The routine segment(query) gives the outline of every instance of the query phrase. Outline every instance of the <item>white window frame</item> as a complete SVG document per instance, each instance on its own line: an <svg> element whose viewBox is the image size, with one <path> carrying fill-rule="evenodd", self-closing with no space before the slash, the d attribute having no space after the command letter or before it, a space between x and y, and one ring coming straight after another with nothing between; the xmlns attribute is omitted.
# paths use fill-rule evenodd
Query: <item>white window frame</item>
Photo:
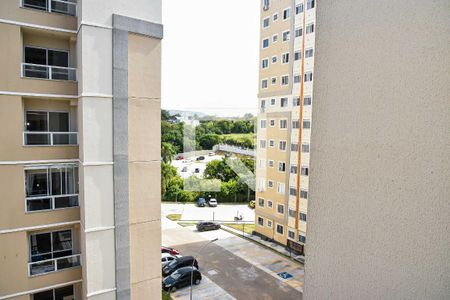
<svg viewBox="0 0 450 300"><path fill-rule="evenodd" d="M276 85L277 83L277 77L272 77L271 80L271 85Z"/></svg>
<svg viewBox="0 0 450 300"><path fill-rule="evenodd" d="M282 20L285 21L291 18L291 9L292 8L288 7L284 9L283 8L282 15ZM287 12L287 16L285 18L285 12Z"/></svg>
<svg viewBox="0 0 450 300"><path fill-rule="evenodd" d="M288 120L286 119L280 119L279 122L279 128L282 130L287 130L289 126L288 125ZM282 124L285 124L285 127L282 127Z"/></svg>
<svg viewBox="0 0 450 300"><path fill-rule="evenodd" d="M277 193L282 194L286 193L285 192L285 184L281 182L277 182Z"/></svg>
<svg viewBox="0 0 450 300"><path fill-rule="evenodd" d="M266 90L264 89L268 89L268 80L269 79L265 78L261 80L261 89ZM265 83L265 88L264 85L264 81Z"/></svg>
<svg viewBox="0 0 450 300"><path fill-rule="evenodd" d="M263 58L261 61L261 69L268 69L270 67L270 63L269 58L265 57L267 58ZM266 66L264 66L264 64L266 61Z"/></svg>
<svg viewBox="0 0 450 300"><path fill-rule="evenodd" d="M277 12L273 14L272 17L272 22L277 22L279 19L279 13Z"/></svg>
<svg viewBox="0 0 450 300"><path fill-rule="evenodd" d="M273 168L274 166L274 160L268 160L268 166L269 168Z"/></svg>
<svg viewBox="0 0 450 300"><path fill-rule="evenodd" d="M263 38L262 41L262 46L261 44L262 49L266 49L270 47L270 38ZM264 41L267 40L268 42L267 46L265 48L264 45Z"/></svg>
<svg viewBox="0 0 450 300"><path fill-rule="evenodd" d="M288 43L286 42L290 41L290 30L285 30L287 31L282 32L282 43Z"/></svg>
<svg viewBox="0 0 450 300"><path fill-rule="evenodd" d="M275 234L284 236L284 225L276 223L276 227ZM282 233L279 233L278 231L278 227L279 225L282 229Z"/></svg>
<svg viewBox="0 0 450 300"><path fill-rule="evenodd" d="M279 150L285 152L287 148L287 141L285 140L280 140L279 143ZM283 149L285 150L281 149L281 144L284 143L285 143L285 149Z"/></svg>
<svg viewBox="0 0 450 300"><path fill-rule="evenodd" d="M287 73L285 76L284 74L281 78L281 83L280 81L281 86L285 86L289 85L289 76ZM285 79L287 79L287 83L286 81Z"/></svg>
<svg viewBox="0 0 450 300"><path fill-rule="evenodd" d="M262 28L265 29L269 28L270 26L270 20L271 18L269 17L267 17L263 19L262 24ZM265 22L267 21L267 26L265 26Z"/></svg>
<svg viewBox="0 0 450 300"><path fill-rule="evenodd" d="M272 43L277 43L278 41L278 34L274 34L273 36L272 34Z"/></svg>
<svg viewBox="0 0 450 300"><path fill-rule="evenodd" d="M273 139L269 139L269 147L271 148L275 147L275 140Z"/></svg>
<svg viewBox="0 0 450 300"><path fill-rule="evenodd" d="M278 58L277 55L273 55L271 58L271 62L272 64L276 64L278 62ZM274 60L275 58L275 62Z"/></svg>
<svg viewBox="0 0 450 300"><path fill-rule="evenodd" d="M289 64L290 56L289 58L290 54L289 52L284 52L286 53L282 53L282 59L281 64Z"/></svg>
<svg viewBox="0 0 450 300"><path fill-rule="evenodd" d="M286 171L286 162L284 161L279 161L278 164L278 172L281 173L285 173ZM282 167L283 167L284 165L284 168L279 168ZM285 170L280 170L280 169L284 169Z"/></svg>

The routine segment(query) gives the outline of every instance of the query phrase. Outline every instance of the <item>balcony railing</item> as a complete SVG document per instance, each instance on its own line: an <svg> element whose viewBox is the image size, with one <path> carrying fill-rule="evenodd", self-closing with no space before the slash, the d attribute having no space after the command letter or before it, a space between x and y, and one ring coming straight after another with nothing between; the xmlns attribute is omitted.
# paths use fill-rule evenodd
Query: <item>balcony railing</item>
<svg viewBox="0 0 450 300"><path fill-rule="evenodd" d="M70 0L65 1L59 0L48 0L44 1L34 0L22 0L22 6L24 7L41 10L51 12L59 13L74 16L76 15L76 1Z"/></svg>
<svg viewBox="0 0 450 300"><path fill-rule="evenodd" d="M24 145L47 145L51 146L56 145L78 145L78 132L49 132L31 131L27 131L23 133L23 141Z"/></svg>
<svg viewBox="0 0 450 300"><path fill-rule="evenodd" d="M45 196L33 197L26 197L26 212L34 212L51 210L55 210L74 207L78 207L79 205L78 194L66 194L62 195Z"/></svg>
<svg viewBox="0 0 450 300"><path fill-rule="evenodd" d="M57 258L43 260L35 262L28 262L28 268L29 276L34 276L47 273L54 272L70 268L79 267L81 264L81 256L82 255L78 254Z"/></svg>
<svg viewBox="0 0 450 300"><path fill-rule="evenodd" d="M61 80L76 81L77 79L76 72L76 68L64 67L47 65L43 65L27 63L22 63L21 74L22 77L37 78L47 79L54 80Z"/></svg>

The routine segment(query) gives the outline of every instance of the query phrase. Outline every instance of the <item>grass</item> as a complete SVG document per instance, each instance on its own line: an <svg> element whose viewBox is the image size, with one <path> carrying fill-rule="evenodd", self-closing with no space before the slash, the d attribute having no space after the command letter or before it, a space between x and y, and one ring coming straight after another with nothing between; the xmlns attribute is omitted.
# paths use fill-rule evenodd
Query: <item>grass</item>
<svg viewBox="0 0 450 300"><path fill-rule="evenodd" d="M181 218L181 214L170 214L166 216L169 220L174 221L179 221Z"/></svg>
<svg viewBox="0 0 450 300"><path fill-rule="evenodd" d="M223 225L230 227L237 230L242 231L243 228L243 224L233 223L224 223ZM255 230L255 224L244 224L244 232L250 234Z"/></svg>
<svg viewBox="0 0 450 300"><path fill-rule="evenodd" d="M164 291L162 291L162 300L172 300L171 296L166 292Z"/></svg>
<svg viewBox="0 0 450 300"><path fill-rule="evenodd" d="M220 136L228 137L239 138L246 137L251 138L255 138L256 135L253 133L234 133L230 134L223 134Z"/></svg>

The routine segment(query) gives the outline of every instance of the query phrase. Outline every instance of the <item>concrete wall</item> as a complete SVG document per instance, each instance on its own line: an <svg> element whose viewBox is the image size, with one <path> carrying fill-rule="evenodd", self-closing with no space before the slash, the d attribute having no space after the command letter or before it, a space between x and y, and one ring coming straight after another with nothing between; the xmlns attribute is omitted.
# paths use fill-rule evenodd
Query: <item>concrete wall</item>
<svg viewBox="0 0 450 300"><path fill-rule="evenodd" d="M397 1L341 0L319 2L317 10L314 123L311 145L310 199L308 207L308 230L306 248L305 299L448 299L450 294L450 183L450 74L450 35L449 0L425 1Z"/></svg>

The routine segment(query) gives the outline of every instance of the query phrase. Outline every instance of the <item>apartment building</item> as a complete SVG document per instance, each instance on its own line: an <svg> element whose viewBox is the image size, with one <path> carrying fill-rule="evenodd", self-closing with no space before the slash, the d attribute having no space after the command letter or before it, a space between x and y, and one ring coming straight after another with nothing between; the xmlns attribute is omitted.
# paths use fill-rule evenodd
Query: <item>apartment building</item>
<svg viewBox="0 0 450 300"><path fill-rule="evenodd" d="M257 141L256 196L256 232L264 237L286 246L298 254L303 255L306 236L308 197L310 135L312 118L313 80L314 54L315 0L263 0L261 7L261 27L259 81L259 103Z"/></svg>
<svg viewBox="0 0 450 300"><path fill-rule="evenodd" d="M1 0L0 6L0 124L0 299L28 300L71 299L142 299L159 299L161 282L160 265L160 70L162 30L161 19L161 0L126 1L114 0Z"/></svg>

